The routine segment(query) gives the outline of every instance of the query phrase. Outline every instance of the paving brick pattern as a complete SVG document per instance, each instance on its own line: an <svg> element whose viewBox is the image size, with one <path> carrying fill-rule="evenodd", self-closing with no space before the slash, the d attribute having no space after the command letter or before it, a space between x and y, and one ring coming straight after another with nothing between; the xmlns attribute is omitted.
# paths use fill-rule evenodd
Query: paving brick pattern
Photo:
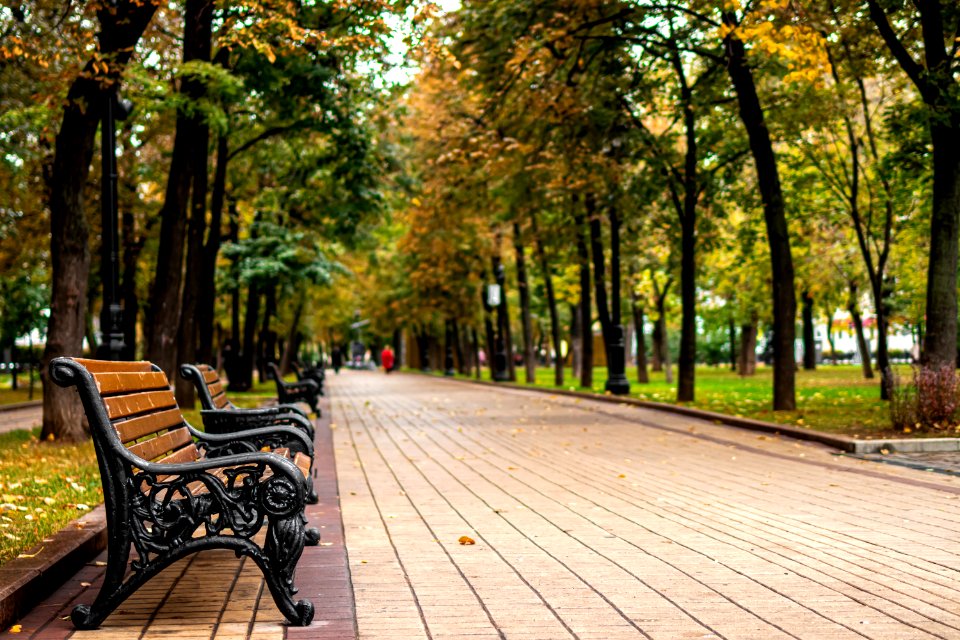
<svg viewBox="0 0 960 640"><path fill-rule="evenodd" d="M333 430L345 531L360 639L466 638L555 639L801 638L960 639L960 479L836 456L823 447L630 407L477 386L421 376L349 372L328 378L333 397ZM461 536L471 537L476 544L460 545Z"/></svg>

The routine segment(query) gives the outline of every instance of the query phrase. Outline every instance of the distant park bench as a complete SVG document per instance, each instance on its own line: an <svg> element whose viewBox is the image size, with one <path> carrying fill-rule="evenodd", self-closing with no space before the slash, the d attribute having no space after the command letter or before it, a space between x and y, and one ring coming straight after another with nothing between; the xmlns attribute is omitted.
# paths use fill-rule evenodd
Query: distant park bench
<svg viewBox="0 0 960 640"><path fill-rule="evenodd" d="M93 605L76 605L71 616L77 629L96 629L107 616L150 579L172 563L193 552L221 547L249 557L259 566L279 610L294 625L308 625L315 609L309 600L292 601L294 571L305 544L318 544L319 532L306 528L305 503L311 490L310 465L312 443L301 430L280 426L244 430L226 435L205 434L190 427L179 410L165 374L148 362L113 362L56 357L50 364L50 377L61 387L76 386L88 420L100 467L108 527L107 567L102 586ZM265 542L254 540L266 525ZM128 563L132 544L137 557ZM211 585L224 590L229 585Z"/></svg>
<svg viewBox="0 0 960 640"><path fill-rule="evenodd" d="M297 382L289 383L284 381L276 364L271 362L267 364L268 375L275 380L279 404L302 402L308 404L316 415L320 417L320 411L318 407L318 398L320 394L320 386L313 380L301 380Z"/></svg>
<svg viewBox="0 0 960 640"><path fill-rule="evenodd" d="M182 364L180 368L180 376L194 384L202 407L201 414L205 429L209 433L223 433L240 428L262 427L278 424L292 425L305 431L312 443L314 436L314 428L306 413L294 404L280 404L276 406L251 409L239 409L228 399L224 385L215 369L205 364Z"/></svg>
<svg viewBox="0 0 960 640"><path fill-rule="evenodd" d="M318 385L320 395L324 395L325 372L322 365L309 366L296 362L292 362L291 367L295 374L298 381L309 380L315 381Z"/></svg>

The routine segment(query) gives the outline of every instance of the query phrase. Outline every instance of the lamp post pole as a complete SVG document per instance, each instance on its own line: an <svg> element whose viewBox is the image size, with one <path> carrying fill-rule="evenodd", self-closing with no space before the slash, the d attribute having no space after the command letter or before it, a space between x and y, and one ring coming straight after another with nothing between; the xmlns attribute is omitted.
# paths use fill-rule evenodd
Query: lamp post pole
<svg viewBox="0 0 960 640"><path fill-rule="evenodd" d="M100 318L102 337L96 357L108 360L120 360L125 349L122 321L122 311L119 299L118 221L116 152L115 145L115 119L126 119L131 107L129 102L120 102L115 85L106 91L104 98L103 117L101 124L101 154L102 158L101 195L102 240L101 247L101 276L103 291L103 301Z"/></svg>
<svg viewBox="0 0 960 640"><path fill-rule="evenodd" d="M456 372L455 367L453 344L453 322L448 318L445 322L445 362L444 375L450 377L455 376Z"/></svg>

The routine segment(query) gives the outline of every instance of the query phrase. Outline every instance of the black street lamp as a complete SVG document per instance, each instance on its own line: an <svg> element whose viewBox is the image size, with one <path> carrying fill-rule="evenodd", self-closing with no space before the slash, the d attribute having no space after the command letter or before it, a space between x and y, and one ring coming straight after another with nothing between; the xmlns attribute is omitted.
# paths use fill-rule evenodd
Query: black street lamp
<svg viewBox="0 0 960 640"><path fill-rule="evenodd" d="M103 302L100 319L102 338L97 353L98 358L108 360L121 360L125 348L122 320L122 311L119 298L119 264L117 176L115 138L115 120L124 120L131 114L133 106L130 101L119 99L115 85L106 91L101 126L101 149L102 161L101 194L102 239L101 252L101 277L103 289Z"/></svg>
<svg viewBox="0 0 960 640"><path fill-rule="evenodd" d="M626 349L623 324L618 324L611 327L612 337L610 347L607 354L608 366L608 376L604 389L615 395L624 395L630 393L630 385L625 373L625 357Z"/></svg>
<svg viewBox="0 0 960 640"><path fill-rule="evenodd" d="M453 322L450 320L445 320L445 366L444 375L449 377L456 376L455 366L453 348Z"/></svg>

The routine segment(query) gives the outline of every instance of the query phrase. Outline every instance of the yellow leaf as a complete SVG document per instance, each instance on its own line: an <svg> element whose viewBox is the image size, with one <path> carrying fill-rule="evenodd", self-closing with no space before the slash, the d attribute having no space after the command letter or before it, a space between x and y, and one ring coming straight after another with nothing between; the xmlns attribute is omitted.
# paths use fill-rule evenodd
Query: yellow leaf
<svg viewBox="0 0 960 640"><path fill-rule="evenodd" d="M467 536L461 536L458 540L459 544L464 545L472 545L476 544L475 540Z"/></svg>
<svg viewBox="0 0 960 640"><path fill-rule="evenodd" d="M20 633L22 628L23 627L19 624L10 627L9 632L12 633Z"/></svg>

